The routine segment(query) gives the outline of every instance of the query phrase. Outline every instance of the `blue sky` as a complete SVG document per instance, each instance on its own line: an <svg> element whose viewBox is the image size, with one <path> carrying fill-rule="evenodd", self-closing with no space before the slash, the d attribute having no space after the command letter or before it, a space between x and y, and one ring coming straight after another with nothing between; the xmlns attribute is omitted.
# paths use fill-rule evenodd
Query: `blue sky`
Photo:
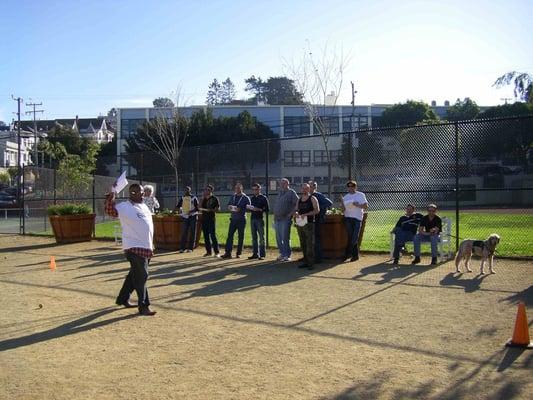
<svg viewBox="0 0 533 400"><path fill-rule="evenodd" d="M10 94L42 103L45 113L40 118L92 117L113 108L149 106L154 97L168 96L180 86L186 104L204 104L208 84L215 78L222 80L229 76L237 86L239 97L244 97L244 79L252 75L265 77L283 74L285 60L299 57L309 42L314 50L328 44L351 54L340 102L350 103L350 79L356 82L357 104L402 102L408 99L443 102L469 96L481 105L501 104L503 97L513 97L511 88L498 90L490 86L498 76L510 70L533 71L533 32L530 27L533 13L533 2L525 0L461 1L393 1L385 0L363 1L249 1L143 1L131 0L99 1L3 0L0 4L0 120L10 121L17 106Z"/></svg>

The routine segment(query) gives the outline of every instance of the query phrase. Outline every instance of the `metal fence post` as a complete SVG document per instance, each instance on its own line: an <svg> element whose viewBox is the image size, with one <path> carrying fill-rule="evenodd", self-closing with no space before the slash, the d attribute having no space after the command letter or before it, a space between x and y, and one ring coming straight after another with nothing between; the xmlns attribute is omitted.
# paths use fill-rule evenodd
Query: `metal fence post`
<svg viewBox="0 0 533 400"><path fill-rule="evenodd" d="M55 168L53 171L53 204L56 205L57 194L56 190L57 176L57 172Z"/></svg>
<svg viewBox="0 0 533 400"><path fill-rule="evenodd" d="M21 205L22 215L22 222L21 226L22 230L22 235L25 235L25 167L23 164L22 169L22 190L21 203L19 203L19 208ZM19 220L20 222L20 217Z"/></svg>
<svg viewBox="0 0 533 400"><path fill-rule="evenodd" d="M456 249L460 248L459 247L459 236L460 232L459 225L459 220L460 216L459 209L459 198L460 194L459 190L459 128L457 120L454 125L455 135L455 201L456 223L456 228L455 232L456 240Z"/></svg>
<svg viewBox="0 0 533 400"><path fill-rule="evenodd" d="M96 205L95 186L95 176L93 173L92 186L92 203L93 213L96 214ZM93 225L93 228L92 237L95 238L95 225Z"/></svg>
<svg viewBox="0 0 533 400"><path fill-rule="evenodd" d="M143 184L144 168L144 152L141 152L140 157L140 167L141 165L140 171L140 175L139 180L141 186Z"/></svg>
<svg viewBox="0 0 533 400"><path fill-rule="evenodd" d="M200 154L199 156L200 150L199 146L197 146L196 149L196 153L195 158L196 156L195 163L195 178L196 176L195 183L195 192L198 197L199 189L199 162Z"/></svg>
<svg viewBox="0 0 533 400"><path fill-rule="evenodd" d="M268 199L269 195L269 143L269 139L265 140L265 186L266 184L265 193ZM269 247L269 211L267 211L265 216L266 220L266 247ZM269 202L270 204L270 200L269 198Z"/></svg>

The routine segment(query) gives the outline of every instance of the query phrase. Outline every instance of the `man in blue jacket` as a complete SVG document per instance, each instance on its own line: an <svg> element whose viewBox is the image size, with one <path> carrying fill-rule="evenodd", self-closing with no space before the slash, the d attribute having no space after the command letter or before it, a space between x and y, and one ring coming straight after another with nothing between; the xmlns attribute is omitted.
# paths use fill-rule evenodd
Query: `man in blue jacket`
<svg viewBox="0 0 533 400"><path fill-rule="evenodd" d="M235 183L235 192L228 204L228 208L231 213L227 239L225 249L225 254L220 258L227 259L232 259L233 240L235 232L238 231L238 242L236 256L238 259L242 253L244 238L244 234L246 223L246 210L248 205L250 205L250 200L248 196L243 193L243 185L240 183Z"/></svg>

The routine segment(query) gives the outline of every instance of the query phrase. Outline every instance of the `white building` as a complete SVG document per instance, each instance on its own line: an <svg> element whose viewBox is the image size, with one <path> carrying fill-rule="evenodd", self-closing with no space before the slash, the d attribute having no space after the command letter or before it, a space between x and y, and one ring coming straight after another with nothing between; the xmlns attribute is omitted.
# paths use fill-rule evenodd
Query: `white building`
<svg viewBox="0 0 533 400"><path fill-rule="evenodd" d="M0 166L5 167L10 167L17 166L18 156L18 149L17 132L10 130L8 131L0 131ZM32 164L30 154L33 148L35 138L31 132L21 131L21 143L20 150L21 148L20 166Z"/></svg>

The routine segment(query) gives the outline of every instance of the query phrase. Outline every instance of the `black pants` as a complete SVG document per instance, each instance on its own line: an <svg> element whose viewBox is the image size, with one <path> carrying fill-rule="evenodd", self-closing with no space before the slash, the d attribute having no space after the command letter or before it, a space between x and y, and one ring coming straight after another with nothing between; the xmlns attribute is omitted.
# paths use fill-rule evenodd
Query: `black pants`
<svg viewBox="0 0 533 400"><path fill-rule="evenodd" d="M213 249L215 254L219 254L219 246L218 241L216 235L216 220L203 217L205 218L202 221L202 228L204 239L206 251L209 254L211 254Z"/></svg>
<svg viewBox="0 0 533 400"><path fill-rule="evenodd" d="M231 254L233 247L233 240L235 232L237 231L238 235L237 255L241 255L242 253L244 238L244 233L246 224L246 220L244 218L240 219L231 219L228 231L228 235L225 248L225 254Z"/></svg>
<svg viewBox="0 0 533 400"><path fill-rule="evenodd" d="M125 251L126 258L130 263L130 269L128 274L125 279L122 287L116 301L117 304L122 304L128 301L131 293L135 290L137 294L139 307L145 307L150 305L147 287L146 286L148 275L148 266L151 259L141 257L131 252Z"/></svg>
<svg viewBox="0 0 533 400"><path fill-rule="evenodd" d="M182 226L182 232L180 246L181 250L187 250L185 249L193 250L195 246L196 233L197 219L197 215L196 215L183 219Z"/></svg>

